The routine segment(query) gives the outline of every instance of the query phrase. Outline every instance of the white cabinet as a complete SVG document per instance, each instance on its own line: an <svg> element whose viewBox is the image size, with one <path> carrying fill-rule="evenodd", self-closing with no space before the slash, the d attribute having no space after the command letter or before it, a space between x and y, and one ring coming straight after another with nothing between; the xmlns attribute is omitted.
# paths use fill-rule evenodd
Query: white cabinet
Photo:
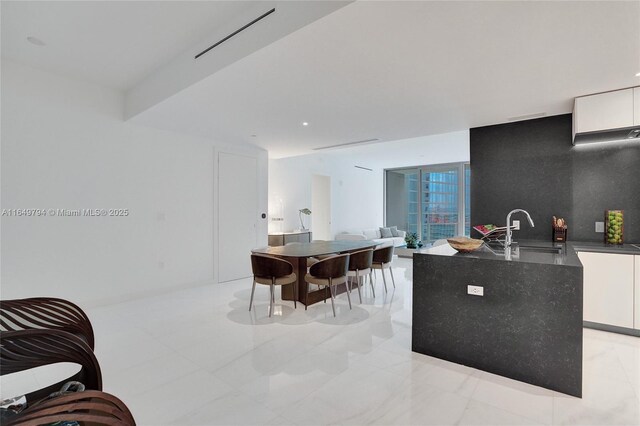
<svg viewBox="0 0 640 426"><path fill-rule="evenodd" d="M634 316L635 328L640 330L640 255L635 255L635 312Z"/></svg>
<svg viewBox="0 0 640 426"><path fill-rule="evenodd" d="M634 126L634 103L635 89L626 89L603 93L580 97L575 99L574 108L574 134L588 132L629 127ZM637 104L639 109L640 104Z"/></svg>
<svg viewBox="0 0 640 426"><path fill-rule="evenodd" d="M634 262L638 256L628 255L585 252L580 252L578 255L583 265L583 292L584 306L583 319L586 321L634 329L634 309L637 314L638 303L634 303L634 275Z"/></svg>
<svg viewBox="0 0 640 426"><path fill-rule="evenodd" d="M633 89L634 93L634 125L640 125L640 87L637 87Z"/></svg>

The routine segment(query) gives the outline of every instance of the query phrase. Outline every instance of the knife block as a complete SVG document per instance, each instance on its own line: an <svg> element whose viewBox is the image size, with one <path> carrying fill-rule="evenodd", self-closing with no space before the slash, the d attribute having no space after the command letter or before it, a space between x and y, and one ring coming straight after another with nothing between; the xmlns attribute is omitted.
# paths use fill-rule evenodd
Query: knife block
<svg viewBox="0 0 640 426"><path fill-rule="evenodd" d="M552 238L553 242L566 242L567 240L568 231L567 228L563 227L563 228L552 227Z"/></svg>

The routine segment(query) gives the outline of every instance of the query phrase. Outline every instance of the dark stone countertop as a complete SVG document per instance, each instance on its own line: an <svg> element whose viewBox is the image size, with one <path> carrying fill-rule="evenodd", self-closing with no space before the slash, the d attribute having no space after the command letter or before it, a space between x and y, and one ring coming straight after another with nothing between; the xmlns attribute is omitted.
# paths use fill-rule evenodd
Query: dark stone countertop
<svg viewBox="0 0 640 426"><path fill-rule="evenodd" d="M583 297L583 269L576 252L571 245L540 241L520 241L509 250L510 258L496 248L484 245L480 250L467 254L459 254L447 244L422 250L414 254L413 263L412 337L412 351L421 353L575 396L582 395ZM549 250L559 246L562 253L527 251L526 246ZM482 294L470 293L469 285L482 289Z"/></svg>
<svg viewBox="0 0 640 426"><path fill-rule="evenodd" d="M428 255L451 256L474 259L482 259L494 261L500 261L541 264L550 265L560 265L582 267L578 257L575 251L570 244L560 243L556 243L545 241L523 240L514 243L509 250L505 250L499 243L485 243L482 247L475 251L470 253L459 253L447 244L435 247L427 248L416 251L415 255Z"/></svg>
<svg viewBox="0 0 640 426"><path fill-rule="evenodd" d="M447 244L436 247L430 247L417 250L414 255L428 255L451 256L498 261L502 261L583 267L576 253L578 251L583 251L622 254L635 254L640 255L640 245L625 244L621 246L613 246L602 243L588 242L578 242L556 243L548 241L530 240L521 240L514 243L507 252L499 243L486 243L479 249L471 253L459 253Z"/></svg>
<svg viewBox="0 0 640 426"><path fill-rule="evenodd" d="M612 245L608 245L602 242L598 243L594 242L569 242L575 251L621 254L625 254L640 255L640 243L634 244Z"/></svg>

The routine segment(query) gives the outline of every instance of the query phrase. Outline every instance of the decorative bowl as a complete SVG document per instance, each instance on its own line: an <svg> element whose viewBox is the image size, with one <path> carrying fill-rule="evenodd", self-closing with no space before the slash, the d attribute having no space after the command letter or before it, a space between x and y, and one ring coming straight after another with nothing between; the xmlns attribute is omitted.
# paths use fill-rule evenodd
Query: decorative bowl
<svg viewBox="0 0 640 426"><path fill-rule="evenodd" d="M459 252L464 253L468 253L472 252L476 250L482 246L484 242L478 239L474 239L462 236L447 239L449 245Z"/></svg>

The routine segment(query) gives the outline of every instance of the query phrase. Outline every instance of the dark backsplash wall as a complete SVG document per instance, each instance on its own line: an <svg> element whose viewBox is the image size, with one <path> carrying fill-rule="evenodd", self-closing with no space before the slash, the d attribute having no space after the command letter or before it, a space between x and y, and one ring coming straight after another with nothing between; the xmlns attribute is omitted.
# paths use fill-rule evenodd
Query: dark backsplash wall
<svg viewBox="0 0 640 426"><path fill-rule="evenodd" d="M604 220L604 209L623 209L625 213L625 242L640 242L640 143L616 144L599 144L575 148L572 144L572 115L568 114L513 123L470 129L471 205L471 225L492 223L504 227L507 213L515 208L525 209L531 214L536 226L531 229L523 213L514 214L511 218L521 220L521 229L514 234L515 239L551 239L551 216L564 217L568 222L569 241L603 241L603 233L595 233L595 222ZM479 235L472 230L472 237Z"/></svg>

